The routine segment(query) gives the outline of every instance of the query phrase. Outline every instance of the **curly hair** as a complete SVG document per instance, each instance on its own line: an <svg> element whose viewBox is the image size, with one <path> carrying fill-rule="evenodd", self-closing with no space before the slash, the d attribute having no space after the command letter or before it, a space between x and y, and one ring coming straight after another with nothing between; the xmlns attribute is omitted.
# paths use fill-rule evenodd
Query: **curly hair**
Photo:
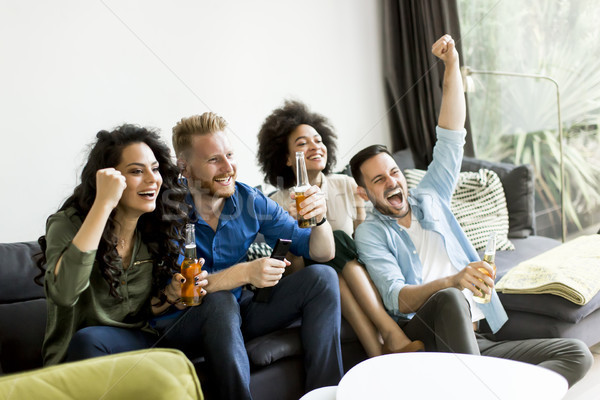
<svg viewBox="0 0 600 400"><path fill-rule="evenodd" d="M171 158L170 150L155 131L129 124L125 124L110 132L103 130L97 133L95 142L92 146L86 163L81 174L81 183L75 188L73 193L64 203L58 211L73 207L83 220L90 211L96 195L96 172L100 169L115 167L120 163L123 149L133 143L145 143L151 149L159 164L159 169L163 182L157 197L155 210L140 217L137 224L138 231L153 257L153 269L152 290L156 295L171 276L178 271L177 259L183 245L182 229L188 218L188 208L185 204L186 187L178 179L179 172ZM121 300L118 293L120 269L115 265L120 259L117 250L118 239L115 233L115 211L113 210L106 224L95 256L102 274L107 283L110 295ZM39 285L45 272L43 265L46 261L46 236L41 236L38 241L42 250L37 262L41 272L35 279Z"/></svg>
<svg viewBox="0 0 600 400"><path fill-rule="evenodd" d="M300 125L310 125L319 133L327 150L327 164L322 172L329 175L336 162L336 142L337 137L331 124L326 117L320 114L311 112L306 105L298 101L285 100L284 106L273 111L265 120L258 134L258 143L257 160L267 182L280 189L287 189L295 185L295 175L292 169L286 163L288 156L288 136Z"/></svg>

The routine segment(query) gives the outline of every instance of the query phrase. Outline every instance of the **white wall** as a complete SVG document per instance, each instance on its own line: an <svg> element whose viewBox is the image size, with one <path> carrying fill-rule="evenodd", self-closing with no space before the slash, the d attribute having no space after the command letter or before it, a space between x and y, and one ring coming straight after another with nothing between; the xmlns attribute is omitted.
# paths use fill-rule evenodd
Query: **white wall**
<svg viewBox="0 0 600 400"><path fill-rule="evenodd" d="M356 151L370 144L390 142L383 90L380 9L377 1L351 0L255 0L251 1L193 0L166 1L148 0L123 1L113 0L94 1L66 0L48 2L39 0L0 1L0 187L0 242L35 240L43 232L46 217L56 210L76 185L87 147L99 129L110 129L126 121L159 128L168 144L172 126L182 117L211 110L224 116L231 126L239 167L239 180L252 184L262 183L255 160L256 135L264 118L286 98L292 97L306 102L312 109L329 117L339 134L339 167L345 165Z"/></svg>

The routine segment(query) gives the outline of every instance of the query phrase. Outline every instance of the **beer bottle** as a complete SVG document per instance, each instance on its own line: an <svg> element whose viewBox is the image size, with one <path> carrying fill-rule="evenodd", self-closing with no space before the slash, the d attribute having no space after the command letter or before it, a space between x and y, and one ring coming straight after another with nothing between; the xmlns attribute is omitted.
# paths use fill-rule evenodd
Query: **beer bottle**
<svg viewBox="0 0 600 400"><path fill-rule="evenodd" d="M197 258L196 253L195 228L194 224L186 224L185 229L185 242L184 259L181 265L181 273L184 277L186 281L182 284L181 295L182 303L187 306L195 306L200 304L201 300L201 287L195 285L195 276L201 273L201 269L202 265Z"/></svg>
<svg viewBox="0 0 600 400"><path fill-rule="evenodd" d="M483 261L487 262L493 269L494 275L490 277L495 280L496 270L495 262L496 244L496 232L492 231L489 236L488 240L484 254ZM482 297L474 296L474 301L483 304L491 302L491 294L486 294ZM479 271L484 273L489 276L489 272L483 268L479 268Z"/></svg>
<svg viewBox="0 0 600 400"><path fill-rule="evenodd" d="M310 188L310 184L308 178L305 161L304 152L299 151L295 153L296 159L296 186L294 189L295 192L296 206L298 214L298 224L300 228L307 228L316 226L316 217L312 217L308 219L303 218L300 214L301 209L300 204L306 198L304 192Z"/></svg>

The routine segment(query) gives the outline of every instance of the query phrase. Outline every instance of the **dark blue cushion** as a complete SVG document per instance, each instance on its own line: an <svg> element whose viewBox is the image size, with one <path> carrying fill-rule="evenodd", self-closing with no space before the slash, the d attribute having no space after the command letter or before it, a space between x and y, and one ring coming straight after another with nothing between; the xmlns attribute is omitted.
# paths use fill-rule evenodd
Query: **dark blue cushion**
<svg viewBox="0 0 600 400"><path fill-rule="evenodd" d="M490 162L464 156L461 171L475 171L484 168L494 171L499 177L504 188L509 216L509 238L521 238L535 234L535 180L533 168L530 164L525 164L517 166L509 163Z"/></svg>
<svg viewBox="0 0 600 400"><path fill-rule="evenodd" d="M44 298L44 291L42 286L36 284L33 279L40 271L36 266L33 257L40 252L40 248L36 242L25 242L21 243L0 243L0 304L39 298Z"/></svg>

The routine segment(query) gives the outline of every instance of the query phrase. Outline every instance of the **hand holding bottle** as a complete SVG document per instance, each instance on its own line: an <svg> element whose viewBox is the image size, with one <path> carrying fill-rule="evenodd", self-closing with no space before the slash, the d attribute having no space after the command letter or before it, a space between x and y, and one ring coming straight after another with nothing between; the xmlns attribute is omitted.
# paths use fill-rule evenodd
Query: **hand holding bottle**
<svg viewBox="0 0 600 400"><path fill-rule="evenodd" d="M292 199L294 199L296 203L297 218L299 222L299 226L303 228L315 226L317 222L321 220L326 215L327 209L325 197L318 186L314 185L309 187L299 194L298 192L291 194Z"/></svg>
<svg viewBox="0 0 600 400"><path fill-rule="evenodd" d="M317 215L321 218L325 216L326 210L326 206L324 197L321 192L319 187L315 185L311 186L309 182L306 168L304 152L300 151L295 153L296 163L296 186L291 197L296 201L297 217L299 227L304 228L313 227L317 225Z"/></svg>
<svg viewBox="0 0 600 400"><path fill-rule="evenodd" d="M164 300L178 309L183 309L188 305L183 302L185 291L185 287L193 286L195 291L199 293L200 297L198 304L200 304L203 296L207 294L204 288L208 283L207 278L208 274L207 271L202 271L190 279L186 279L181 273L175 273L172 278L171 283L165 287L162 292L165 296ZM205 262L201 259L202 264Z"/></svg>
<svg viewBox="0 0 600 400"><path fill-rule="evenodd" d="M452 281L452 286L457 288L460 290L468 289L473 292L475 298L480 298L489 291L491 292L491 286L492 288L494 283L491 277L493 269L483 261L477 261L470 263L458 273L449 277Z"/></svg>
<svg viewBox="0 0 600 400"><path fill-rule="evenodd" d="M195 306L201 304L202 297L206 294L205 290L197 284L197 277L203 273L206 278L206 271L202 271L202 267L204 263L204 259L198 259L196 255L195 226L192 224L186 224L185 231L185 246L184 259L181 265L182 284L181 289L181 301L186 306ZM208 282L207 282L202 286L206 286Z"/></svg>
<svg viewBox="0 0 600 400"><path fill-rule="evenodd" d="M489 268L479 268L479 271L487 274L493 281L496 276L495 256L496 248L496 232L491 232L486 247L484 255L483 262L486 263ZM474 296L474 301L483 304L491 302L491 292L493 285L489 285L486 283L489 289L489 293L480 290L480 296Z"/></svg>

